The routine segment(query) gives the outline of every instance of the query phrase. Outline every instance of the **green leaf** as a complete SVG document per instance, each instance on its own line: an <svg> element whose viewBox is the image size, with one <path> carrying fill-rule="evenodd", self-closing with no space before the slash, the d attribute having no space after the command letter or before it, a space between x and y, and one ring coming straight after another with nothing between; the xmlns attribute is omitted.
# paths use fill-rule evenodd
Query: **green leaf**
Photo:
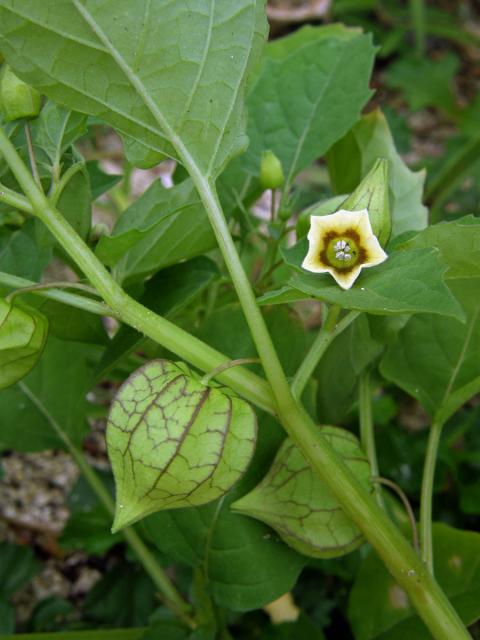
<svg viewBox="0 0 480 640"><path fill-rule="evenodd" d="M47 101L42 110L38 118L32 123L31 127L32 135L35 151L39 150L42 155L46 154L50 162L50 168L59 167L62 156L73 143L87 131L86 122L87 119L85 115L72 111L66 109L52 102Z"/></svg>
<svg viewBox="0 0 480 640"><path fill-rule="evenodd" d="M276 449L284 434L281 428L270 416L262 419L254 458L244 478L230 493L215 502L201 507L160 512L148 518L145 522L147 530L160 550L177 562L199 568L205 572L207 587L218 605L237 611L256 609L279 597L293 587L305 562L305 558L283 544L267 525L231 511L230 504L257 484L275 454Z"/></svg>
<svg viewBox="0 0 480 640"><path fill-rule="evenodd" d="M78 512L71 515L62 533L60 540L61 547L66 550L83 550L89 554L98 555L103 555L112 547L122 541L123 537L120 533L112 535L110 530L111 526L111 516L101 504L85 512Z"/></svg>
<svg viewBox="0 0 480 640"><path fill-rule="evenodd" d="M7 598L11 596L39 572L40 566L32 551L29 547L11 544L3 541L0 545L0 574L2 577L2 581L0 585L0 598Z"/></svg>
<svg viewBox="0 0 480 640"><path fill-rule="evenodd" d="M48 320L49 324L49 334L54 336L62 340L70 340L76 342L82 342L90 344L104 345L110 343L102 321L101 317L88 312L53 300L42 298L36 296L36 306ZM30 295L30 300L34 297Z"/></svg>
<svg viewBox="0 0 480 640"><path fill-rule="evenodd" d="M301 553L312 557L329 558L345 555L359 546L365 541L360 531L343 512L336 498L320 479L314 473L300 451L290 440L286 440L281 447L270 469L262 482L249 493L232 504L232 509L260 520L271 526L285 542ZM357 439L354 435L342 429L327 426L321 428L320 433L339 454L355 476L366 488L370 489L370 467Z"/></svg>
<svg viewBox="0 0 480 640"><path fill-rule="evenodd" d="M369 36L356 29L349 29L339 24L324 27L305 27L286 37L273 41L267 45L261 67L249 91L247 105L249 115L248 130L250 145L246 154L232 162L221 182L229 193L236 189L240 195L249 181L259 174L261 153L270 149L281 161L288 183L304 168L323 154L350 129L360 115L361 110L371 96L368 85L373 63L375 49Z"/></svg>
<svg viewBox="0 0 480 640"><path fill-rule="evenodd" d="M24 378L36 365L43 351L48 331L48 321L44 316L33 309L23 306L16 306L0 298L0 389L4 389Z"/></svg>
<svg viewBox="0 0 480 640"><path fill-rule="evenodd" d="M393 228L391 233L395 236L409 230L418 230L427 226L427 210L422 204L422 198L425 175L423 171L415 173L409 170L395 149L395 145L386 120L381 111L376 110L363 117L330 151L327 158L329 171L334 189L338 194L351 193L380 157L389 160L389 186Z"/></svg>
<svg viewBox="0 0 480 640"><path fill-rule="evenodd" d="M51 247L39 247L37 244L35 220L28 220L20 229L12 232L5 229L0 228L0 270L9 273L35 281L39 281L44 267L50 262L52 255Z"/></svg>
<svg viewBox="0 0 480 640"><path fill-rule="evenodd" d="M344 420L357 396L357 386L358 378L365 368L369 365L381 354L383 347L378 340L377 333L371 330L367 317L363 315L358 318L334 340L322 357L314 375L317 386L317 393L318 413L322 418L322 422L337 423Z"/></svg>
<svg viewBox="0 0 480 640"><path fill-rule="evenodd" d="M1 0L0 5L2 51L19 75L54 100L73 109L100 117L122 132L142 142L153 150L185 159L207 178L217 175L229 159L246 146L247 140L243 132L244 116L242 95L249 68L255 63L264 41L266 24L262 2L243 0L233 3L219 3L209 0L194 5L183 3L152 3L147 0L113 0L64 3L60 12L56 0L46 0L40 4L34 0Z"/></svg>
<svg viewBox="0 0 480 640"><path fill-rule="evenodd" d="M92 383L92 369L89 365L89 359L95 357L95 351L86 345L60 341L50 336L40 361L35 368L21 383L0 392L0 450L11 449L18 451L34 451L48 449L64 449L65 445L62 435L55 432L38 403L53 417L58 425L75 445L79 445L87 431L86 418L86 395ZM20 423L22 428L18 429Z"/></svg>
<svg viewBox="0 0 480 640"><path fill-rule="evenodd" d="M218 308L211 314L198 333L198 337L232 358L255 357L255 346L242 310L238 302L224 307ZM293 376L303 360L310 342L310 338L305 331L303 324L298 316L293 310L285 308L281 309L265 309L264 314L265 320L283 367L288 376Z"/></svg>
<svg viewBox="0 0 480 640"><path fill-rule="evenodd" d="M86 597L83 608L83 614L87 620L93 620L96 625L117 627L128 626L142 626L147 624L152 611L156 603L155 586L139 565L125 562L121 562L108 572L95 584Z"/></svg>
<svg viewBox="0 0 480 640"><path fill-rule="evenodd" d="M454 319L431 316L413 317L399 333L396 341L391 344L381 363L382 374L419 400L428 412L442 422L446 420L463 404L480 390L480 376L478 370L478 360L480 356L480 304L478 297L480 278L480 221L472 217L466 217L458 221L433 225L406 242L402 247L407 249L434 245L438 248L442 261L447 268L445 275L446 282L463 309L466 321L461 323Z"/></svg>
<svg viewBox="0 0 480 640"><path fill-rule="evenodd" d="M450 288L463 307L466 317L466 324L454 319L429 315L413 316L399 333L395 342L390 346L381 362L381 374L418 399L428 412L443 422L471 397L480 390L480 378L478 364L480 357L480 305L478 294L480 282L478 278L458 278L448 281Z"/></svg>
<svg viewBox="0 0 480 640"><path fill-rule="evenodd" d="M16 615L14 607L8 602L0 598L0 633L4 634L9 636L14 634L15 630Z"/></svg>
<svg viewBox="0 0 480 640"><path fill-rule="evenodd" d="M70 178L61 193L56 204L57 209L63 214L65 218L82 239L86 240L89 234L91 223L91 204L92 196L90 186L89 175L83 162L79 164L79 170L74 173Z"/></svg>
<svg viewBox="0 0 480 640"><path fill-rule="evenodd" d="M103 171L97 160L91 160L84 163L89 176L93 201L105 193L106 193L122 180L122 175L112 174L108 174Z"/></svg>
<svg viewBox="0 0 480 640"><path fill-rule="evenodd" d="M385 74L385 83L387 87L400 90L410 108L414 111L427 107L437 107L451 114L455 109L455 92L454 79L459 67L459 60L456 55L449 53L436 60L430 60L424 57L404 57L395 61L387 70Z"/></svg>
<svg viewBox="0 0 480 640"><path fill-rule="evenodd" d="M343 308L352 309L383 315L398 313L435 313L463 319L462 309L443 281L442 276L445 270L437 251L432 248L392 252L383 264L363 270L352 289L342 290L328 274L307 274L300 266L307 252L307 240L304 238L291 248L282 251L285 262L298 271L289 282L292 287L327 302L339 305Z"/></svg>
<svg viewBox="0 0 480 640"><path fill-rule="evenodd" d="M363 561L350 594L348 616L357 640L401 640L407 637L417 640L430 640L431 635L409 604L406 593L392 579L375 553L371 552ZM433 524L433 539L435 566L435 577L466 625L473 624L480 616L480 566L478 559L480 552L480 534L472 532L456 530L443 524Z"/></svg>
<svg viewBox="0 0 480 640"><path fill-rule="evenodd" d="M218 277L219 273L217 265L211 260L202 256L180 264L164 269L146 282L144 294L140 297L140 302L153 311L168 318L179 312L188 305ZM102 378L128 355L140 347L145 341L145 337L127 325L122 325L105 351L99 364L97 374L98 379ZM157 294L161 290L162 295Z"/></svg>
<svg viewBox="0 0 480 640"><path fill-rule="evenodd" d="M120 217L111 236L103 236L96 247L96 255L109 266L114 266L117 279L128 282L141 279L165 267L207 252L217 245L206 214L190 179L185 181L170 189L164 188L159 180L154 182L145 193L128 208Z"/></svg>
<svg viewBox="0 0 480 640"><path fill-rule="evenodd" d="M256 436L256 418L250 406L244 401L229 394L226 389L209 387L192 377L187 368L163 360L156 360L148 363L133 373L122 385L111 406L107 430L107 445L116 485L116 512L113 527L115 531L161 509L198 505L214 500L227 492L245 471L253 454Z"/></svg>
<svg viewBox="0 0 480 640"><path fill-rule="evenodd" d="M430 226L403 244L401 248L415 248L436 247L440 253L442 261L448 268L445 274L447 280L459 278L480 278L480 219L472 216L466 216L458 220L450 222L443 222Z"/></svg>

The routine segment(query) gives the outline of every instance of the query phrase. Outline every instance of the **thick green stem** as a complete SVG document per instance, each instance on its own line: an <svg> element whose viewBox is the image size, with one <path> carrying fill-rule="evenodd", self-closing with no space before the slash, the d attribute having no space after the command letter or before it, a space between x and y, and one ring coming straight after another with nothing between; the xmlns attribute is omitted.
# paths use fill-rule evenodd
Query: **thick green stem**
<svg viewBox="0 0 480 640"><path fill-rule="evenodd" d="M137 556L140 562L166 600L168 604L177 615L181 619L193 628L195 624L188 614L190 607L184 600L173 584L158 563L153 555L133 528L127 527L121 532L128 543ZM46 419L51 427L62 441L69 452L76 462L81 472L98 498L109 514L114 515L115 505L108 491L94 470L88 463L83 454L72 442L69 437L35 394L31 392L28 386L20 381L19 386L26 397L35 405L38 410Z"/></svg>
<svg viewBox="0 0 480 640"><path fill-rule="evenodd" d="M446 597L403 536L365 490L319 432L318 427L294 400L264 321L237 253L214 189L187 158L186 165L190 172L207 211L239 297L266 374L273 390L276 409L284 428L309 462L312 468L336 496L344 510L364 533L398 583L405 589L433 636L439 640L468 639L468 633ZM37 214L86 275L112 309L125 321L177 354L204 370L211 370L226 360L218 353L133 300L122 290L81 239L38 189L27 169L6 136L0 130L0 149ZM256 404L273 406L265 401L265 384L259 377L237 368L226 370L221 376L222 381L236 389L249 387L246 397ZM261 381L262 391L257 388Z"/></svg>
<svg viewBox="0 0 480 640"><path fill-rule="evenodd" d="M296 373L293 379L291 387L293 396L298 400L300 400L305 387L325 352L334 339L348 327L358 316L359 312L353 311L349 313L337 324L338 317L341 310L337 305L332 305L328 312L325 320L310 349Z"/></svg>
<svg viewBox="0 0 480 640"><path fill-rule="evenodd" d="M422 481L420 513L420 535L421 555L423 560L433 575L434 570L433 559L432 524L432 510L433 492L436 463L440 439L443 427L443 423L433 422L430 429Z"/></svg>
<svg viewBox="0 0 480 640"><path fill-rule="evenodd" d="M362 446L367 456L370 466L372 476L379 477L379 472L375 440L374 426L372 414L370 380L370 375L368 371L362 374L359 381L359 414L360 436ZM377 502L383 510L385 507L381 491L379 484L375 484L375 491Z"/></svg>

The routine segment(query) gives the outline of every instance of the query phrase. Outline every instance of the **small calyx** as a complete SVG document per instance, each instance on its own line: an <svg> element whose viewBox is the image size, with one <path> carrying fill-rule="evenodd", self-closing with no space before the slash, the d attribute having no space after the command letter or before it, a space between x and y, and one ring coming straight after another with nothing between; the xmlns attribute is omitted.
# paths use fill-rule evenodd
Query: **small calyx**
<svg viewBox="0 0 480 640"><path fill-rule="evenodd" d="M107 446L116 484L116 512L112 530L116 531L156 511L204 504L224 495L246 470L254 451L257 428L255 415L249 404L213 382L207 385L193 375L183 363L175 363L164 360L154 360L137 369L121 386L111 406L107 428Z"/></svg>
<svg viewBox="0 0 480 640"><path fill-rule="evenodd" d="M328 487L316 476L300 451L288 438L281 446L270 469L264 479L251 492L232 504L232 509L260 520L272 527L286 543L304 555L320 558L331 558L346 554L360 546L364 540L360 531L352 521L344 514L339 503ZM359 481L371 492L372 488L370 481L370 467L357 438L349 432L338 427L326 426L320 429L322 435L336 451Z"/></svg>
<svg viewBox="0 0 480 640"><path fill-rule="evenodd" d="M13 385L27 375L33 368L41 356L48 332L48 322L45 316L37 311L24 305L17 305L0 298L0 389Z"/></svg>

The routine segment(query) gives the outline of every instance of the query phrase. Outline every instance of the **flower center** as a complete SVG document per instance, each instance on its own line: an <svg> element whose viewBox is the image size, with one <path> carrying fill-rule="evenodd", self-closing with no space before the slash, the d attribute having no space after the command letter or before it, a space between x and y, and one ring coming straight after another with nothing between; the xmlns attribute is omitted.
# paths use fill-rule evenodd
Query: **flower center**
<svg viewBox="0 0 480 640"><path fill-rule="evenodd" d="M326 259L330 265L340 270L349 270L356 265L359 259L360 250L357 242L352 237L344 236L337 236L329 240L326 249Z"/></svg>

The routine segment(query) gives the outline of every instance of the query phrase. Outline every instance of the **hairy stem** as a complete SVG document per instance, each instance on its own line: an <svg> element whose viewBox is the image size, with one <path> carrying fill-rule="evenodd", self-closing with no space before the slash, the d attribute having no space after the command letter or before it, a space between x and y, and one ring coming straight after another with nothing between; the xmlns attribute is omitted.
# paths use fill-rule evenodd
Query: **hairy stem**
<svg viewBox="0 0 480 640"><path fill-rule="evenodd" d="M341 310L337 305L332 305L327 313L327 316L318 334L305 358L295 374L293 379L291 388L293 396L299 401L307 383L328 347L336 337L346 329L360 313L353 311L349 313L337 324L338 317Z"/></svg>
<svg viewBox="0 0 480 640"><path fill-rule="evenodd" d="M209 181L201 175L197 167L187 161L184 159L205 206L241 303L265 371L274 395L274 402L269 398L268 407L275 409L286 431L305 456L312 468L327 485L340 502L344 510L364 533L398 583L405 589L433 636L439 640L469 639L467 631L443 592L400 532L377 505L325 439L319 433L318 427L294 399L247 277L243 269L215 191ZM56 209L48 201L37 187L28 170L7 137L0 129L0 150L32 205L36 214L46 225L110 306L126 322L203 370L211 370L225 361L219 354L174 325L168 322L129 297L111 277L108 272ZM265 384L260 377L236 367L221 373L221 379L235 389L241 387L244 391L248 380L248 400L265 407Z"/></svg>
<svg viewBox="0 0 480 640"><path fill-rule="evenodd" d="M360 434L361 443L369 462L372 476L379 477L379 472L375 440L374 426L372 414L370 380L370 372L364 372L361 376L359 382L359 412ZM379 484L375 484L375 491L377 502L383 510L385 507L380 486Z"/></svg>
<svg viewBox="0 0 480 640"><path fill-rule="evenodd" d="M434 573L433 556L432 531L432 510L433 492L436 463L440 439L443 427L443 423L435 422L434 420L430 428L422 480L420 514L420 537L421 553L422 559L432 574Z"/></svg>
<svg viewBox="0 0 480 640"><path fill-rule="evenodd" d="M156 586L163 595L167 603L178 616L192 628L195 624L188 614L190 607L184 600L153 555L133 528L128 526L122 532L125 539L137 556L140 562ZM87 462L82 452L73 444L68 435L46 408L41 401L29 388L25 383L20 382L19 386L23 393L46 419L51 427L62 441L69 452L74 459L82 473L99 500L110 515L114 515L115 508L114 503L108 491L94 470Z"/></svg>

